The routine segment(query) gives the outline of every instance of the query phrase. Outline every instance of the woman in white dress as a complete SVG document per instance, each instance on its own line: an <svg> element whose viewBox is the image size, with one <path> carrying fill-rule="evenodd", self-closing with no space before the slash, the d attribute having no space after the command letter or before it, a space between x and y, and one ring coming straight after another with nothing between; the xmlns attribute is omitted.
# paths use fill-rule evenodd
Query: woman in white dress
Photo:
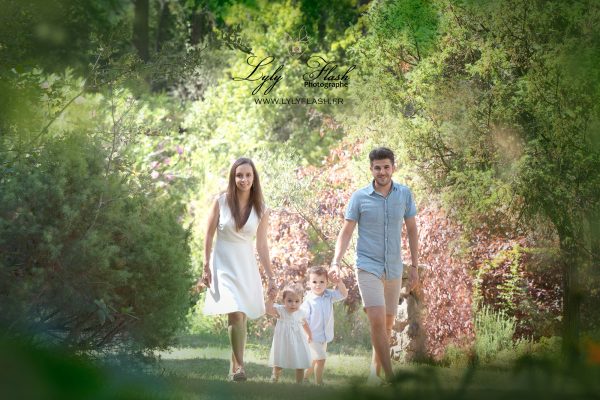
<svg viewBox="0 0 600 400"><path fill-rule="evenodd" d="M240 158L234 162L230 170L227 191L219 196L214 202L210 210L208 218L205 239L203 282L208 288L204 309L204 315L228 314L228 332L232 349L229 377L235 381L245 381L244 356L247 327L247 318L255 319L265 314L262 284L255 256L254 240L256 236L256 249L268 282L269 294L276 290L271 267L267 240L268 220L268 211L265 206L258 174L252 161L247 158ZM217 236L213 252L213 238L216 230Z"/></svg>

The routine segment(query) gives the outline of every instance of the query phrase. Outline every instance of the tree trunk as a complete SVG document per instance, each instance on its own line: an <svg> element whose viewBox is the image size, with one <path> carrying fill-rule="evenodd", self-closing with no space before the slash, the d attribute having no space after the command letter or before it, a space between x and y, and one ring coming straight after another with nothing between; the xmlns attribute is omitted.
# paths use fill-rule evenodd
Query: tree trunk
<svg viewBox="0 0 600 400"><path fill-rule="evenodd" d="M156 43L156 51L160 51L163 43L167 41L169 37L169 28L171 16L169 8L167 1L160 1L160 14L157 32Z"/></svg>
<svg viewBox="0 0 600 400"><path fill-rule="evenodd" d="M133 43L137 51L140 58L146 63L149 59L149 0L134 0L134 11L133 34Z"/></svg>
<svg viewBox="0 0 600 400"><path fill-rule="evenodd" d="M192 17L191 24L191 31L190 40L193 45L195 45L203 41L212 31L212 20L209 13L205 10L195 11Z"/></svg>

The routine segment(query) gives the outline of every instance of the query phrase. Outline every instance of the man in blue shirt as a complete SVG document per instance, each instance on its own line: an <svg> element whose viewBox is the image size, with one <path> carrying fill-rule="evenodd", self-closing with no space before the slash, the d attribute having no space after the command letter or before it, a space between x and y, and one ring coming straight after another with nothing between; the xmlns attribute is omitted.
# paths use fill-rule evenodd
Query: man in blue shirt
<svg viewBox="0 0 600 400"><path fill-rule="evenodd" d="M381 147L371 151L369 155L371 172L374 179L369 185L354 192L347 207L344 224L337 238L334 257L331 264L333 280L340 275L339 263L348 247L355 227L358 223L358 234L356 268L357 280L370 325L371 340L373 348L372 371L369 382L374 383L380 381L379 374L383 368L387 382L393 378L391 363L389 343L400 296L403 268L401 250L402 222L406 225L411 258L408 276L408 290L414 289L418 283L418 231L415 219L416 208L410 188L392 181L392 176L395 170L395 160L393 152L389 148Z"/></svg>

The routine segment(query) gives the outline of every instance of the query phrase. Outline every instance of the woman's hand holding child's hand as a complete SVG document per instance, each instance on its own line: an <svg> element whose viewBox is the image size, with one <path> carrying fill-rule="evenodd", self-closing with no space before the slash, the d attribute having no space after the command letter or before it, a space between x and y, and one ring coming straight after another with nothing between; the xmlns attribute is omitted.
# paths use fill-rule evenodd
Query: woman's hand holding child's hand
<svg viewBox="0 0 600 400"><path fill-rule="evenodd" d="M270 289L269 290L267 294L268 298L271 302L273 302L276 300L278 293L277 289L274 287Z"/></svg>

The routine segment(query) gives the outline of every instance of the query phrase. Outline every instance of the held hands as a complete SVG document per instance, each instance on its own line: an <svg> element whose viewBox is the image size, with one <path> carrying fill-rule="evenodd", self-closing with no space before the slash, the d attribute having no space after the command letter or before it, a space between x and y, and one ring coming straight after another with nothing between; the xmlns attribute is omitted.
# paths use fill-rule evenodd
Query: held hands
<svg viewBox="0 0 600 400"><path fill-rule="evenodd" d="M341 280L340 274L339 272L337 273L331 272L330 275L330 279L329 279L334 285L338 285Z"/></svg>
<svg viewBox="0 0 600 400"><path fill-rule="evenodd" d="M407 298L419 288L419 282L418 269L410 265L408 268L408 275L407 284L401 288L400 294L402 298Z"/></svg>
<svg viewBox="0 0 600 400"><path fill-rule="evenodd" d="M410 265L412 266L409 266L408 276L408 280L407 289L409 293L413 291L418 288L419 284L418 268L415 266Z"/></svg>
<svg viewBox="0 0 600 400"><path fill-rule="evenodd" d="M306 320L304 320L302 326L303 324L303 328L307 336L308 343L311 343L312 341L312 332Z"/></svg>
<svg viewBox="0 0 600 400"><path fill-rule="evenodd" d="M269 290L267 296L267 297L270 302L274 303L277 297L277 290Z"/></svg>
<svg viewBox="0 0 600 400"><path fill-rule="evenodd" d="M274 278L268 278L268 283L267 296L270 301L273 302L276 300L278 293L277 287L276 287Z"/></svg>
<svg viewBox="0 0 600 400"><path fill-rule="evenodd" d="M209 265L208 263L205 263L203 271L203 275L201 281L202 284L209 288L212 280L212 276Z"/></svg>
<svg viewBox="0 0 600 400"><path fill-rule="evenodd" d="M329 279L330 279L332 283L336 284L340 281L341 277L341 273L338 262L332 261L331 266L329 273Z"/></svg>

